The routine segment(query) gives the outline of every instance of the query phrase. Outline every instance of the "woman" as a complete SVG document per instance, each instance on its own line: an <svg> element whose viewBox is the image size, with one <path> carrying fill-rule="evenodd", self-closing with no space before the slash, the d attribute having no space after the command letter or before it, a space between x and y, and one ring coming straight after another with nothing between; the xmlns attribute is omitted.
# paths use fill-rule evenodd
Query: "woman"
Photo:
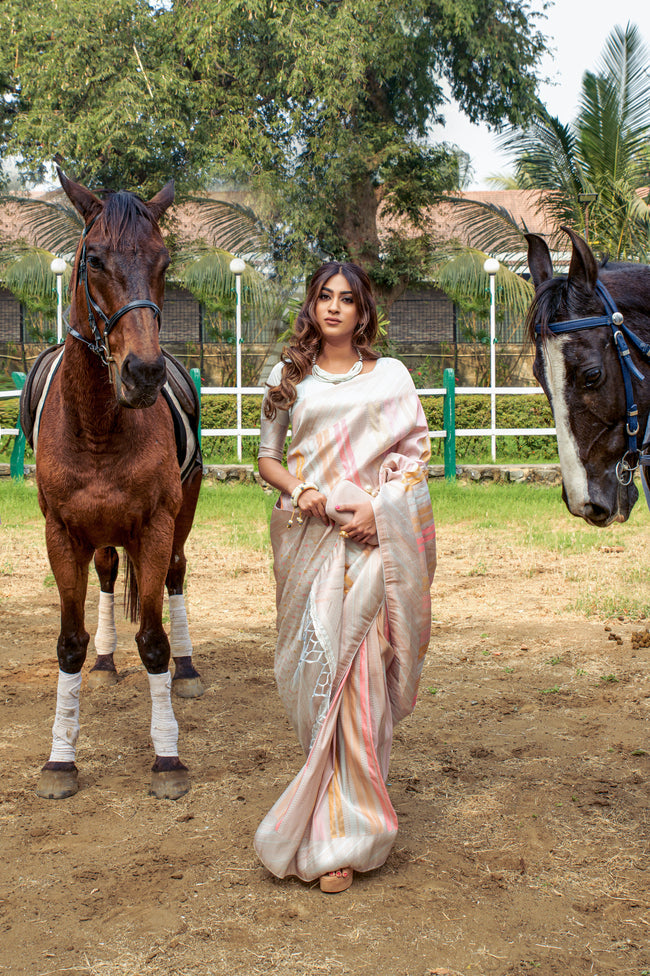
<svg viewBox="0 0 650 976"><path fill-rule="evenodd" d="M367 274L352 263L327 263L313 276L289 346L269 377L262 415L259 473L264 480L282 492L270 519L277 593L278 629L275 670L280 696L307 756L305 765L259 826L254 843L261 860L276 876L296 875L307 882L319 878L322 891L342 891L352 883L354 870L367 871L384 864L396 837L397 819L385 787L394 722L411 713L430 633L430 587L435 566L435 534L425 472L430 452L427 424L408 371L398 360L380 357L371 347L377 333L377 315ZM284 467L282 451L289 426L293 432Z"/></svg>

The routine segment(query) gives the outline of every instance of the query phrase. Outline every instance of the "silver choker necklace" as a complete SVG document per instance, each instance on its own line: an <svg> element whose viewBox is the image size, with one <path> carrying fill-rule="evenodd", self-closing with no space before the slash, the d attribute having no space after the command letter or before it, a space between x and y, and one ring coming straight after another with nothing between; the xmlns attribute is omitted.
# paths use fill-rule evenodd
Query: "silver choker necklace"
<svg viewBox="0 0 650 976"><path fill-rule="evenodd" d="M348 372L343 374L331 373L318 366L316 361L318 353L314 352L312 359L312 375L321 380L332 383L339 383L351 379L360 373L363 367L363 359L361 354L358 350L358 360L353 365Z"/></svg>

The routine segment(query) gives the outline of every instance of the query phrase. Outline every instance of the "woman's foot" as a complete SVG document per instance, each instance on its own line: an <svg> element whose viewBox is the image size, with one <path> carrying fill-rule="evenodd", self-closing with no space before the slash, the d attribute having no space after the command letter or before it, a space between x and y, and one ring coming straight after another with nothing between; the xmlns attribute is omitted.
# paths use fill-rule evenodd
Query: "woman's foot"
<svg viewBox="0 0 650 976"><path fill-rule="evenodd" d="M320 877L320 890L329 893L337 893L345 890L350 887L353 881L353 870L350 868L344 868L330 872Z"/></svg>

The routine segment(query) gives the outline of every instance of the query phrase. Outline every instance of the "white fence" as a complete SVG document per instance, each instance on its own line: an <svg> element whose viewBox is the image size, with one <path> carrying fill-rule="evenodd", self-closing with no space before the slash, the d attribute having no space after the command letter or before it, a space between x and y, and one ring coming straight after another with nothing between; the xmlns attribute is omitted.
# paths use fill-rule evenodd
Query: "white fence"
<svg viewBox="0 0 650 976"><path fill-rule="evenodd" d="M455 429L455 437L490 437L492 445L492 456L495 460L495 444L497 436L526 436L555 435L555 428L496 428L494 403L496 396L511 396L540 394L544 391L539 387L491 387L456 387L454 396L481 395L490 395L492 400L491 421L490 427L477 429ZM229 395L236 396L238 401L238 417L241 418L241 396L246 395L264 395L264 387L202 387L201 396L218 395ZM260 428L243 428L240 423L232 428L202 428L202 437L221 436L233 436L237 438L238 456L240 459L242 438L249 436L259 436ZM448 392L443 388L418 389L418 396L445 396ZM429 438L444 438L448 432L444 430L429 430ZM20 390L0 392L0 398L19 397ZM0 435L18 435L17 428L0 428Z"/></svg>

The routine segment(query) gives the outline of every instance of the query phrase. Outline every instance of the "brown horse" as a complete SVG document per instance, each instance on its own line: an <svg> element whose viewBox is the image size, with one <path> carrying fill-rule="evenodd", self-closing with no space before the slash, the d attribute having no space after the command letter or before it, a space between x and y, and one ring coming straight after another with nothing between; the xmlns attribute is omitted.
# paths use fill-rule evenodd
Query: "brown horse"
<svg viewBox="0 0 650 976"><path fill-rule="evenodd" d="M103 200L59 171L61 186L86 223L74 262L69 331L61 355L48 372L46 395L40 401L37 416L36 473L40 508L45 516L47 551L61 600L61 630L57 645L59 673L52 751L41 772L37 794L49 798L63 798L77 792L76 744L79 730L79 691L89 638L83 623L89 564L94 555L101 586L100 619L96 642L98 657L90 674L95 685L117 681L113 657L115 643L112 598L118 563L115 547L124 547L131 568L131 615L140 607L140 626L135 639L148 675L152 700L151 734L155 752L151 789L155 796L175 799L189 790L189 773L178 757L178 728L171 704L170 643L162 625L164 584L170 596L171 638L175 664L174 684L182 695L195 696L203 691L193 664L182 594L186 563L183 548L193 520L202 474L200 452L195 452L182 479L171 407L176 401L167 381L169 363L178 375L178 365L163 354L159 344L160 312L163 304L165 272L170 260L157 221L174 199L171 182L146 203L130 192L110 193Z"/></svg>

